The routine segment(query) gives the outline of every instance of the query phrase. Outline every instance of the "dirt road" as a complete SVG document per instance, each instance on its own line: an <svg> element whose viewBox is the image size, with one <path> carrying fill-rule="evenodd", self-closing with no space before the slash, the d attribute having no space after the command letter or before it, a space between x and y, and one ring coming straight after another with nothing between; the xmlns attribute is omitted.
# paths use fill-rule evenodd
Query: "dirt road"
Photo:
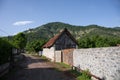
<svg viewBox="0 0 120 80"><path fill-rule="evenodd" d="M25 56L24 60L17 65L17 69L11 74L9 76L8 80L74 80L72 79L68 76L66 76L63 72L59 71L56 70L52 64L51 66L51 63L45 60L41 59L38 57L31 56L29 55L25 55Z"/></svg>

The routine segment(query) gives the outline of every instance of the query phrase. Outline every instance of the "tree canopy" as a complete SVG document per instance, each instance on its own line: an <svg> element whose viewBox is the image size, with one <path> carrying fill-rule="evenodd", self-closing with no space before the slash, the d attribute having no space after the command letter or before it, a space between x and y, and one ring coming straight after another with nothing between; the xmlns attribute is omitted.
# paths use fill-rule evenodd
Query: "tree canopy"
<svg viewBox="0 0 120 80"><path fill-rule="evenodd" d="M38 39L40 40L35 40L27 43L26 48L27 51L33 52L37 52L42 50L42 46L44 45L46 41L42 39Z"/></svg>
<svg viewBox="0 0 120 80"><path fill-rule="evenodd" d="M13 41L14 45L18 48L20 49L24 49L26 45L27 41L27 39L25 35L26 34L20 33L18 33L18 34L14 36Z"/></svg>
<svg viewBox="0 0 120 80"><path fill-rule="evenodd" d="M7 41L0 38L0 64L2 64L9 61L10 56L12 52L12 47L14 46Z"/></svg>
<svg viewBox="0 0 120 80"><path fill-rule="evenodd" d="M101 36L97 35L94 35L90 37L88 36L84 37L78 40L79 48L91 48L100 47L104 47L117 46L115 45L120 44L120 38L108 37Z"/></svg>

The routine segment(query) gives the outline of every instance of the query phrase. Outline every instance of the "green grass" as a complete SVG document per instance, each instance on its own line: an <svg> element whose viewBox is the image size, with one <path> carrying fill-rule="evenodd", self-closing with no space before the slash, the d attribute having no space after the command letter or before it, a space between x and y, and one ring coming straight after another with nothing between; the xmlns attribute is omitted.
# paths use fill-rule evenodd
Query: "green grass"
<svg viewBox="0 0 120 80"><path fill-rule="evenodd" d="M67 68L67 69L71 68L70 65L68 65L64 63L56 62L56 64L63 68Z"/></svg>
<svg viewBox="0 0 120 80"><path fill-rule="evenodd" d="M60 71L67 71L71 70L71 67L68 65L64 63L56 62L53 63L53 64L55 68L55 70Z"/></svg>
<svg viewBox="0 0 120 80"><path fill-rule="evenodd" d="M72 72L70 73L76 76L76 80L91 80L91 76L89 74L88 76L89 70L85 70L81 72L81 73L75 70L71 70L70 72Z"/></svg>
<svg viewBox="0 0 120 80"><path fill-rule="evenodd" d="M62 71L66 70L70 72L69 73L75 76L76 80L91 80L91 76L89 75L87 74L89 74L89 70L85 70L81 72L79 72L76 70L71 70L71 66L64 63L57 62L55 63L56 69L57 71L61 71L64 70Z"/></svg>
<svg viewBox="0 0 120 80"><path fill-rule="evenodd" d="M70 73L76 76L76 77L81 76L81 73L75 70L70 70Z"/></svg>
<svg viewBox="0 0 120 80"><path fill-rule="evenodd" d="M48 59L44 56L39 56L43 59Z"/></svg>

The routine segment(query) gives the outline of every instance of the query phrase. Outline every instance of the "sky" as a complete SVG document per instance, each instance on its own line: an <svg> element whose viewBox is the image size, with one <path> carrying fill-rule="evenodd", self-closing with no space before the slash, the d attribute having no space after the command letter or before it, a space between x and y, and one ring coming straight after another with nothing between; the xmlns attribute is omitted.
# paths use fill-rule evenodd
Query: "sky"
<svg viewBox="0 0 120 80"><path fill-rule="evenodd" d="M73 25L80 25L84 26L94 24L106 27L113 27L120 26L120 0L0 0L0 36L9 36L14 35L20 32L33 28L35 28L41 25L51 22L62 22L67 23Z"/></svg>

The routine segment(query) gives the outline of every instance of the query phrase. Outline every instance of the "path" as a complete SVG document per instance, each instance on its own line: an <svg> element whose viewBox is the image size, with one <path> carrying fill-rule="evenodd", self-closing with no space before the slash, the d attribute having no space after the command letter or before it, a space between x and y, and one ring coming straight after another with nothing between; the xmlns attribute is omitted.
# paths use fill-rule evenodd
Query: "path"
<svg viewBox="0 0 120 80"><path fill-rule="evenodd" d="M31 56L29 55L25 55L25 57L24 61L20 62L22 63L19 63L17 67L18 67L17 71L16 69L14 73L10 75L8 80L74 80L72 79L68 76L67 76L62 72L55 70L55 69L51 64L51 63L45 60L41 59L38 57Z"/></svg>

